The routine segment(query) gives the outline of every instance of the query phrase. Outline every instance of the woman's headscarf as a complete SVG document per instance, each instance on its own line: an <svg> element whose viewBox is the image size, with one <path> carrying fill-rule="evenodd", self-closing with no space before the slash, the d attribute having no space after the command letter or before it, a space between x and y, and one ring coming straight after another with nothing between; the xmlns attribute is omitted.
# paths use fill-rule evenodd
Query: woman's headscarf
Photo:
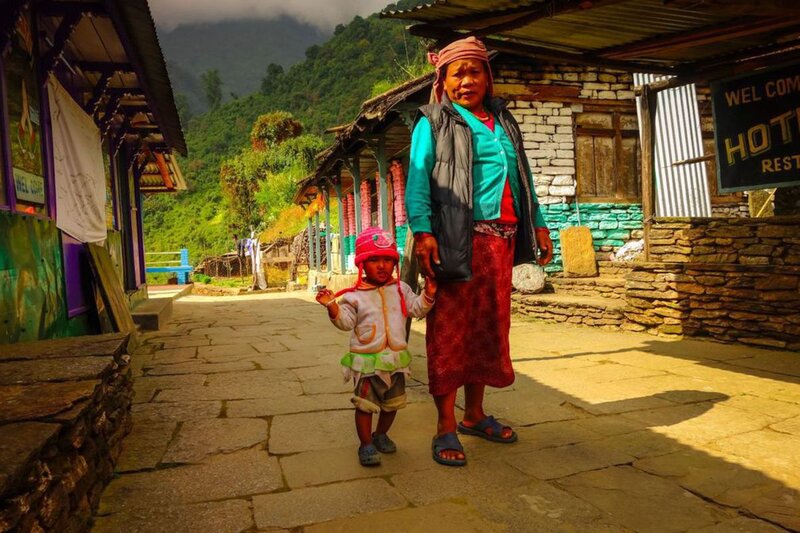
<svg viewBox="0 0 800 533"><path fill-rule="evenodd" d="M486 47L480 40L475 37L468 37L463 39L457 40L440 50L438 54L432 53L428 53L428 60L436 69L436 77L433 85L434 93L437 102L441 102L443 91L444 93L444 79L446 74L445 67L450 63L457 60L468 59L476 59L484 62L487 70L488 82L488 86L487 95L493 95L493 80L491 70L489 66L489 59Z"/></svg>

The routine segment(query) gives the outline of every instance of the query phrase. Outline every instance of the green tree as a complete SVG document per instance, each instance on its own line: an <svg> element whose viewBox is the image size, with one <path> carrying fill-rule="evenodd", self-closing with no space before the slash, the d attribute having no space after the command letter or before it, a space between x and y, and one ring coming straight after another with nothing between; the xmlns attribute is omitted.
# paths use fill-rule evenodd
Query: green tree
<svg viewBox="0 0 800 533"><path fill-rule="evenodd" d="M267 68L266 74L264 78L262 78L261 85L261 94L267 94L277 89L284 75L284 70L282 66L274 63L270 63Z"/></svg>
<svg viewBox="0 0 800 533"><path fill-rule="evenodd" d="M296 137L302 133L302 124L294 119L291 113L281 111L261 115L257 118L251 131L251 145L254 150L263 150L268 149L280 144L286 140L291 138Z"/></svg>
<svg viewBox="0 0 800 533"><path fill-rule="evenodd" d="M184 128L188 127L189 122L193 116L193 114L190 108L188 98L185 94L181 93L175 93L175 101L177 109L181 124Z"/></svg>
<svg viewBox="0 0 800 533"><path fill-rule="evenodd" d="M222 102L222 83L218 69L213 69L206 72L201 75L201 81L203 88L205 97L210 109L215 109L219 107Z"/></svg>

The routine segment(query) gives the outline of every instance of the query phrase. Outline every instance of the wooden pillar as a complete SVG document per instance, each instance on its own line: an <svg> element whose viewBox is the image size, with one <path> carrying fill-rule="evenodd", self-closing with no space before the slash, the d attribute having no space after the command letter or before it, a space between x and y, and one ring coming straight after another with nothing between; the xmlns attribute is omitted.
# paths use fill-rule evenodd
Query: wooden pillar
<svg viewBox="0 0 800 533"><path fill-rule="evenodd" d="M313 269L315 266L314 252L315 246L314 242L313 233L312 219L313 218L309 217L307 226L308 236L308 256L309 270Z"/></svg>
<svg viewBox="0 0 800 533"><path fill-rule="evenodd" d="M388 173L388 163L386 159L385 148L385 136L381 135L378 140L375 153L378 167L378 177L380 205L379 219L381 228L386 231L391 231L389 220L388 191L386 178Z"/></svg>
<svg viewBox="0 0 800 533"><path fill-rule="evenodd" d="M657 108L657 93L648 85L643 85L641 93L641 122L640 126L642 137L641 157L642 163L642 200L644 239L644 253L645 261L650 261L650 232L655 214L655 131L655 127Z"/></svg>
<svg viewBox="0 0 800 533"><path fill-rule="evenodd" d="M345 242L347 238L345 231L345 223L344 219L346 215L344 206L342 189L340 180L337 180L334 185L335 191L337 196L339 208L338 218L340 231L340 270L342 274L346 274L346 265Z"/></svg>
<svg viewBox="0 0 800 533"><path fill-rule="evenodd" d="M357 153L353 158L351 163L348 159L348 165L353 178L354 201L355 203L355 225L356 235L360 234L362 230L361 213L361 182L360 169L359 156Z"/></svg>
<svg viewBox="0 0 800 533"><path fill-rule="evenodd" d="M330 204L330 187L329 182L326 182L325 188L323 190L325 205L326 242L327 260L326 262L327 266L327 271L330 275L333 271L332 260L332 244L331 227Z"/></svg>
<svg viewBox="0 0 800 533"><path fill-rule="evenodd" d="M315 239L315 253L316 265L315 269L319 272L321 271L321 246L320 223L320 218L319 211L316 211L314 217Z"/></svg>

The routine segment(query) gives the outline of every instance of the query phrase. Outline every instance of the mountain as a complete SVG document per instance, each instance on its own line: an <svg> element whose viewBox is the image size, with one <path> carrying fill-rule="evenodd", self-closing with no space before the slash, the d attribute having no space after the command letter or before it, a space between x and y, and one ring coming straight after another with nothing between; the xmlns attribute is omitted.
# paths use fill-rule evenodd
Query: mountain
<svg viewBox="0 0 800 533"><path fill-rule="evenodd" d="M154 252L189 247L193 261L203 255L222 253L230 249L232 239L227 209L222 197L219 179L220 163L247 148L253 123L260 115L279 110L288 111L302 122L306 133L323 135L326 128L350 121L355 117L363 101L373 96L373 91L386 88L423 73L429 68L424 62L424 42L406 32L404 22L379 18L377 14L364 18L357 15L349 24L338 26L329 40L306 48L304 60L285 70L273 68L259 83L259 91L228 102L184 123L189 154L181 165L191 190L175 195L158 195L148 198L144 207L146 247ZM405 9L426 0L402 0L397 7ZM250 48L244 45L240 53L248 56ZM270 62L265 59L259 63L266 65ZM185 70L187 65L180 63L180 68Z"/></svg>
<svg viewBox="0 0 800 533"><path fill-rule="evenodd" d="M168 64L169 74L176 92L187 96L192 113L204 112L207 108L200 79L201 74L212 69L217 69L223 82L223 94L226 101L231 99L230 93L243 96L257 91L270 63L274 63L288 68L304 59L307 47L327 41L331 34L287 16L272 20L244 20L182 25L168 31L159 28L159 40Z"/></svg>

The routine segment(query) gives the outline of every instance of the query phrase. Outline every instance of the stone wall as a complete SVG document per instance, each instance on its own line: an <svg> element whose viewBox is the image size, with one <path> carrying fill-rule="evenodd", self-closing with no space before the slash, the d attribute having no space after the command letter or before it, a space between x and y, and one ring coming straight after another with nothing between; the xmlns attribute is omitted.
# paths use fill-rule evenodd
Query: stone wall
<svg viewBox="0 0 800 533"><path fill-rule="evenodd" d="M534 177L537 195L541 204L563 203L573 200L576 191L575 145L573 115L584 111L584 104L627 105L634 112L633 104L634 98L632 76L628 73L587 66L535 64L510 61L500 57L495 63L495 93L508 100L509 109L518 121L524 138L526 151Z"/></svg>
<svg viewBox="0 0 800 533"><path fill-rule="evenodd" d="M711 218L665 218L656 220L650 234L651 253L650 260L663 262L780 265L800 265L800 216L788 217L715 219Z"/></svg>
<svg viewBox="0 0 800 533"><path fill-rule="evenodd" d="M550 230L554 245L554 255L553 262L545 269L549 271L556 271L562 269L560 244L558 230L568 227L579 225L584 225L591 229L595 249L599 260L608 259L609 254L616 250L630 240L643 238L643 218L640 204L579 204L577 208L574 204L550 204L541 206L544 217Z"/></svg>
<svg viewBox="0 0 800 533"><path fill-rule="evenodd" d="M50 531L67 532L88 531L93 510L97 507L102 491L112 476L124 436L129 432L131 424L130 410L132 391L129 357L126 353L127 335L115 334L6 345L0 352L0 531Z"/></svg>
<svg viewBox="0 0 800 533"><path fill-rule="evenodd" d="M626 276L626 299L628 306L624 313L627 321L622 328L634 331L646 331L651 333L713 337L717 340L800 350L800 266L789 266L688 263L680 264L644 263L635 266L633 271Z"/></svg>

